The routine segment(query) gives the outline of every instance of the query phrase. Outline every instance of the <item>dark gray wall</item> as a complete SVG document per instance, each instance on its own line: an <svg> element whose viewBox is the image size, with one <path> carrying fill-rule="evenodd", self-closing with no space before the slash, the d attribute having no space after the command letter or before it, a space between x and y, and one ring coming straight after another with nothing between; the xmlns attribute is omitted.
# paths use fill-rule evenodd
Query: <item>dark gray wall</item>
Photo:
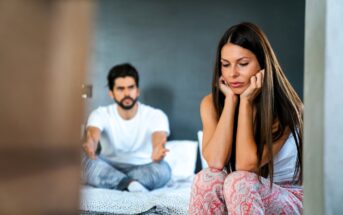
<svg viewBox="0 0 343 215"><path fill-rule="evenodd" d="M301 97L303 92L304 15L305 5L304 0L276 1L269 0L263 1L250 0L242 1L227 0L223 1L202 0L198 1L134 0L100 0L98 7L92 49L92 56L88 80L94 87L93 98L87 101L88 112L100 105L105 105L112 102L107 95L106 80L107 71L114 65L125 62L130 62L139 70L141 78L141 89L142 95L140 100L144 103L160 108L169 116L172 134L170 139L196 139L196 131L202 128L199 112L199 105L202 98L210 92L213 66L217 44L224 31L232 25L244 21L254 22L265 31L274 49L287 76Z"/></svg>

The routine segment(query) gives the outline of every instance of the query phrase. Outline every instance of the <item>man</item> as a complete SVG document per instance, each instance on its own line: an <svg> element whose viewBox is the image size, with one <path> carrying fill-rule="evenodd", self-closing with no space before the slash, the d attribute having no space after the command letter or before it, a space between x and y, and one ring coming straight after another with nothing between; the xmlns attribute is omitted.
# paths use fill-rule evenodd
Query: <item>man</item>
<svg viewBox="0 0 343 215"><path fill-rule="evenodd" d="M122 64L113 67L109 72L108 78L109 95L116 103L103 107L99 107L90 114L87 124L86 135L85 141L82 146L86 155L83 159L83 166L84 170L83 177L86 183L97 187L121 190L127 190L133 192L146 192L163 186L170 180L171 174L171 170L169 166L163 159L168 151L165 147L166 140L169 133L169 127L168 118L162 111L143 104L137 101L140 94L139 88L139 78L137 70L131 64ZM101 134L107 141L101 142L101 153L96 157L96 151Z"/></svg>

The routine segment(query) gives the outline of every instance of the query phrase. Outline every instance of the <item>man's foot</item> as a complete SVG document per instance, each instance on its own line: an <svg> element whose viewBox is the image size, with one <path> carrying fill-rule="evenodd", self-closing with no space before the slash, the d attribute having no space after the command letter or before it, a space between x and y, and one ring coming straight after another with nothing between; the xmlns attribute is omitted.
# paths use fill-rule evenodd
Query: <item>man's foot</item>
<svg viewBox="0 0 343 215"><path fill-rule="evenodd" d="M149 192L149 190L145 188L142 184L137 181L132 181L128 186L127 188L129 192Z"/></svg>

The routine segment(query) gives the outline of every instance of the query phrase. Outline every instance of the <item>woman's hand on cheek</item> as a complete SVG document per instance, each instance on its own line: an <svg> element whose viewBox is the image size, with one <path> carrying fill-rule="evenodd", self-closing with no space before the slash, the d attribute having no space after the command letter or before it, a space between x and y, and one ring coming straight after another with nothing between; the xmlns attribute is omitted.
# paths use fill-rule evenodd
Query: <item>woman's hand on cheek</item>
<svg viewBox="0 0 343 215"><path fill-rule="evenodd" d="M223 77L222 75L219 79L219 84L218 82L220 90L223 94L224 94L226 98L231 98L235 103L237 100L237 95L235 94L234 93L228 84Z"/></svg>
<svg viewBox="0 0 343 215"><path fill-rule="evenodd" d="M255 75L250 78L250 83L249 87L240 95L241 102L243 100L249 101L248 102L252 103L257 96L258 96L261 91L263 85L264 75L264 70L261 70Z"/></svg>

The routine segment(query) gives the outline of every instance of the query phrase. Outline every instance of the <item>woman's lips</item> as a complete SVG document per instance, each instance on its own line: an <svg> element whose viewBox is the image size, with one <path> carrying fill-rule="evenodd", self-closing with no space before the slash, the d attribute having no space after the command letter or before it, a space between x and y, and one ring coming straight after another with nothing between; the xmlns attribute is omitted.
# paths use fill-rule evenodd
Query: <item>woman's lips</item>
<svg viewBox="0 0 343 215"><path fill-rule="evenodd" d="M238 88L242 86L243 86L243 82L230 82L230 86L234 88Z"/></svg>

